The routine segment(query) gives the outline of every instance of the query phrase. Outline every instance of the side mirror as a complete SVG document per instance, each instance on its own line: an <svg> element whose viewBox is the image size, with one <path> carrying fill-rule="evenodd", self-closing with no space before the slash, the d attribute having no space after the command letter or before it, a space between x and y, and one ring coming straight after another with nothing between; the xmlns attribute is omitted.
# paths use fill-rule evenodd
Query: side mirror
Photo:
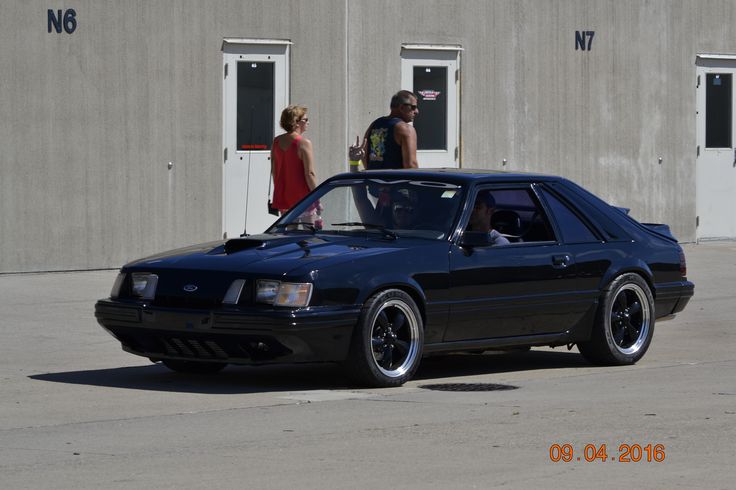
<svg viewBox="0 0 736 490"><path fill-rule="evenodd" d="M461 236L459 242L459 246L466 248L471 248L478 247L489 246L490 244L489 236L487 232L473 231L464 231Z"/></svg>

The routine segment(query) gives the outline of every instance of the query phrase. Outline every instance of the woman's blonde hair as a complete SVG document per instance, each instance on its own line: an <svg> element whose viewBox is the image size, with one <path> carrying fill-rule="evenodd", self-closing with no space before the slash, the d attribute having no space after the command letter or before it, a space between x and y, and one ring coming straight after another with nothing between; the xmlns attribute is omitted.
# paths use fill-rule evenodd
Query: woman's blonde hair
<svg viewBox="0 0 736 490"><path fill-rule="evenodd" d="M285 131L290 132L294 131L298 123L305 115L308 109L302 106L290 105L281 112L280 125Z"/></svg>

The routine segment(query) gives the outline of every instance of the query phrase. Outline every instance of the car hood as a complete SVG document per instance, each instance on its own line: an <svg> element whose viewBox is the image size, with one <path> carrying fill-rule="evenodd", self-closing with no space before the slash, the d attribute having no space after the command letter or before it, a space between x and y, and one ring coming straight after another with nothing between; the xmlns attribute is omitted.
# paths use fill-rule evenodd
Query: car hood
<svg viewBox="0 0 736 490"><path fill-rule="evenodd" d="M178 249L148 257L126 264L125 269L142 270L180 269L256 273L263 273L271 275L295 274L342 263L357 261L369 256L398 253L407 248L439 243L435 241L401 238L395 240L373 236L369 233L364 236L293 234L266 234L206 243Z"/></svg>

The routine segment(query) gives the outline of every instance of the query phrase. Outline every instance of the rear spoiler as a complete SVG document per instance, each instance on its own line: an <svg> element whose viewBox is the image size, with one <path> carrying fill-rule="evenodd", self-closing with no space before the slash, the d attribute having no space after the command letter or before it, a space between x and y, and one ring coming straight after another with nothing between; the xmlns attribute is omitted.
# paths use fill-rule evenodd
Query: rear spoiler
<svg viewBox="0 0 736 490"><path fill-rule="evenodd" d="M676 237L672 233L669 226L667 224L655 223L639 223L647 229L656 233L677 243ZM630 208L621 207L617 206L613 206L613 207L629 217Z"/></svg>
<svg viewBox="0 0 736 490"><path fill-rule="evenodd" d="M640 223L645 227L650 230L671 240L677 242L677 240L671 231L669 226L667 224L651 223Z"/></svg>

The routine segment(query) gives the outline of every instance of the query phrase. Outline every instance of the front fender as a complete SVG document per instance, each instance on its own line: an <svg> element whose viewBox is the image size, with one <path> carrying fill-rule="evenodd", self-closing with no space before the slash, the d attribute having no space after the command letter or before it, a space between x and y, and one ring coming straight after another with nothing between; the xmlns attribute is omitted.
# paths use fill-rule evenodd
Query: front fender
<svg viewBox="0 0 736 490"><path fill-rule="evenodd" d="M404 290L411 294L414 299L418 301L420 308L423 310L427 300L425 292L419 283L414 278L403 274L387 273L372 276L366 281L365 286L360 293L357 301L362 304L378 291L391 288L395 288Z"/></svg>

